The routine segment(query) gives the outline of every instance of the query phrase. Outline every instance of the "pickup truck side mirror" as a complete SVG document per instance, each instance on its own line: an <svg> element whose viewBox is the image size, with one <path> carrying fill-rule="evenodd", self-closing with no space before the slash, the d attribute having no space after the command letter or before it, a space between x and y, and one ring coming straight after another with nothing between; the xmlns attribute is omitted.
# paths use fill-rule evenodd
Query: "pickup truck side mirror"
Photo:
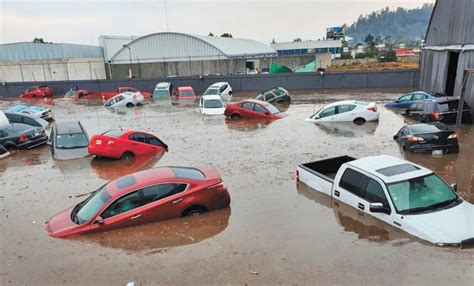
<svg viewBox="0 0 474 286"><path fill-rule="evenodd" d="M389 214L391 213L390 208L385 206L384 204L379 202L374 202L376 203L370 203L370 211L374 213L382 213Z"/></svg>
<svg viewBox="0 0 474 286"><path fill-rule="evenodd" d="M455 183L453 184L451 184L451 188L456 192L457 192L457 184Z"/></svg>
<svg viewBox="0 0 474 286"><path fill-rule="evenodd" d="M97 216L94 221L93 224L103 225L104 221L104 220L101 216Z"/></svg>

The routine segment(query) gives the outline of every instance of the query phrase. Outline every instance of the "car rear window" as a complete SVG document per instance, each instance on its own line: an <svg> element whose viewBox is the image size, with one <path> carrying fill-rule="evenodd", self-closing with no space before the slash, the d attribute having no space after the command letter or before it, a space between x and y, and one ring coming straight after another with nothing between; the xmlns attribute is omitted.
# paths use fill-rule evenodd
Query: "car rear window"
<svg viewBox="0 0 474 286"><path fill-rule="evenodd" d="M118 129L112 129L114 130L110 130L102 134L105 135L115 137L119 137L126 132L124 131L126 130Z"/></svg>
<svg viewBox="0 0 474 286"><path fill-rule="evenodd" d="M417 134L430 133L442 131L439 127L435 125L425 124L423 125L415 125L410 127L411 130L413 134Z"/></svg>
<svg viewBox="0 0 474 286"><path fill-rule="evenodd" d="M201 180L205 179L205 175L200 171L196 169L190 168L185 168L173 167L171 168L170 168L174 173L177 178L195 179L200 180Z"/></svg>
<svg viewBox="0 0 474 286"><path fill-rule="evenodd" d="M402 174L415 171L420 170L418 167L408 163L406 164L402 164L385 168L379 169L375 171L387 177L388 177Z"/></svg>

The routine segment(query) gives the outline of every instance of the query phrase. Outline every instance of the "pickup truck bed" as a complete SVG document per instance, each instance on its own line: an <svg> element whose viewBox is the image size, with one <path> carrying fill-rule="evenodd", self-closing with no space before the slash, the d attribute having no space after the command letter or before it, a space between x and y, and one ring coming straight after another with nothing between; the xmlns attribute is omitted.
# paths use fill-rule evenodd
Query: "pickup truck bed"
<svg viewBox="0 0 474 286"><path fill-rule="evenodd" d="M297 174L298 180L312 188L316 190L331 196L331 192L334 181L334 177L341 166L345 163L356 160L357 159L349 156L341 156L328 159L306 163L297 166Z"/></svg>

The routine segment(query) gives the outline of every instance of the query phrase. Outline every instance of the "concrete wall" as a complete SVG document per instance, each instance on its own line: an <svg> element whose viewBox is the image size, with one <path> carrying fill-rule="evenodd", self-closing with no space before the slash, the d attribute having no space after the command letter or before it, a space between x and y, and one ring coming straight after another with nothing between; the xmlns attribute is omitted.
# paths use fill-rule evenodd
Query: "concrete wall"
<svg viewBox="0 0 474 286"><path fill-rule="evenodd" d="M58 60L30 61L14 62L0 62L0 82L18 82L22 81L26 82L37 81L53 81L76 80L107 79L105 66L102 58L82 58L80 59Z"/></svg>
<svg viewBox="0 0 474 286"><path fill-rule="evenodd" d="M120 86L132 86L144 91L152 91L158 82L166 81L171 83L176 86L190 85L194 88L196 92L201 93L211 84L219 81L228 81L235 91L260 91L277 86L281 86L291 90L314 90L348 88L386 88L407 87L418 88L419 78L419 70L388 70L386 71L375 71L371 72L363 71L358 71L338 73L325 73L323 77L317 73L310 73L266 75L205 76L201 78L196 76L192 77L176 77L145 79L121 80L103 80L99 81L93 80L79 81L41 82L41 84L47 84L51 86L55 95L59 95L63 94L75 83L82 89L93 91L107 91L114 90ZM16 97L27 88L32 85L37 83L29 82L31 83L8 83L0 86L0 97Z"/></svg>

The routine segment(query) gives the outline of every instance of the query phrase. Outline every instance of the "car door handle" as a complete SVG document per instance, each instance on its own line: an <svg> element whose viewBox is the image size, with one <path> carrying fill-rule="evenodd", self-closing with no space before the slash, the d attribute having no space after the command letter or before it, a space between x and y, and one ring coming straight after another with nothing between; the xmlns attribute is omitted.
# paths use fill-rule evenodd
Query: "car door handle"
<svg viewBox="0 0 474 286"><path fill-rule="evenodd" d="M182 201L184 199L181 198L176 200L175 200L171 203L175 204Z"/></svg>
<svg viewBox="0 0 474 286"><path fill-rule="evenodd" d="M138 214L136 215L131 217L130 220L132 220L140 218L142 215L143 214Z"/></svg>
<svg viewBox="0 0 474 286"><path fill-rule="evenodd" d="M340 196L340 192L336 190L334 192L335 196L339 197Z"/></svg>
<svg viewBox="0 0 474 286"><path fill-rule="evenodd" d="M364 204L360 203L359 202L358 207L359 209L364 210L365 208Z"/></svg>
<svg viewBox="0 0 474 286"><path fill-rule="evenodd" d="M137 143L132 143L132 145L137 145Z"/></svg>

